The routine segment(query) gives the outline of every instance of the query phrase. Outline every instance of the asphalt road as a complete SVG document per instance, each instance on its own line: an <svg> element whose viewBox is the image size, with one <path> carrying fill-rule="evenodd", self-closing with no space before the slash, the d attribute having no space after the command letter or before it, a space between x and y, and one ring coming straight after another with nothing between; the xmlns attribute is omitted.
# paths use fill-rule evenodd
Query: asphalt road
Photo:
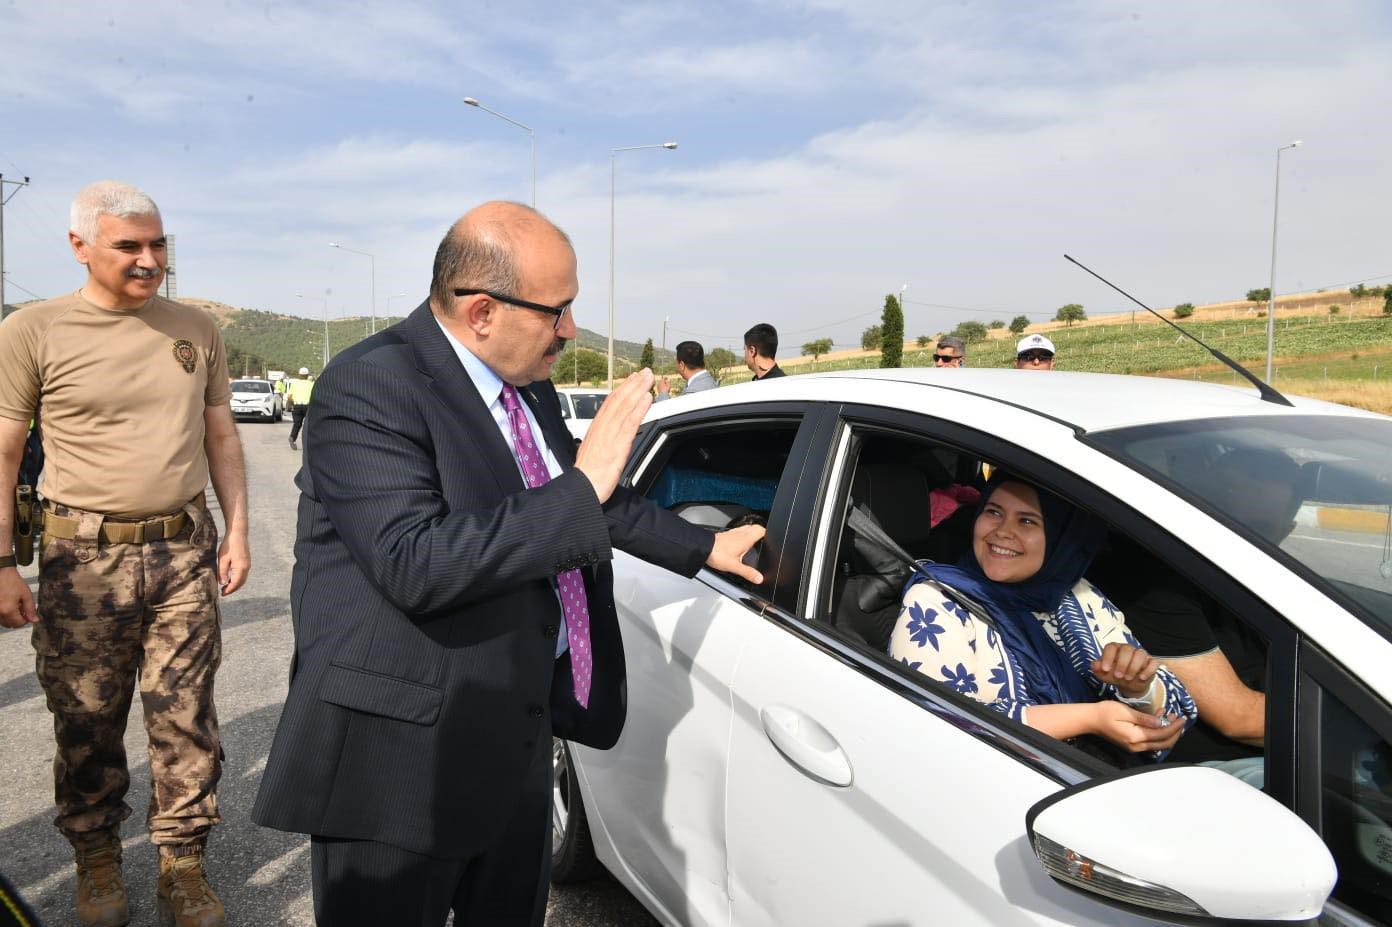
<svg viewBox="0 0 1392 927"><path fill-rule="evenodd" d="M292 481L301 456L287 448L289 418L282 424L245 423L240 427L247 458L251 511L252 573L246 586L223 602L224 657L215 688L226 760L219 792L223 824L215 829L209 845L209 871L235 925L313 925L307 838L256 827L248 817L285 693L292 640L288 599L297 495ZM74 882L70 848L52 825L52 723L35 678L28 630L0 630L0 831L0 867L50 927L72 924L71 904ZM138 697L125 736L133 780L128 800L135 811L124 827L125 867L135 927L155 926L156 853L143 832L144 809L149 795L148 763ZM656 923L618 883L605 879L579 886L552 888L546 923L550 927L637 927ZM34 585L32 567L23 571Z"/></svg>

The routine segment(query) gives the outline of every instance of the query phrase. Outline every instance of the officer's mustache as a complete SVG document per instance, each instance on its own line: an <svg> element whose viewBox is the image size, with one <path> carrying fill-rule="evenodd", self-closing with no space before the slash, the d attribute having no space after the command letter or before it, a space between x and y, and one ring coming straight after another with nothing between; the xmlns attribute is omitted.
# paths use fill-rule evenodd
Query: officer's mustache
<svg viewBox="0 0 1392 927"><path fill-rule="evenodd" d="M547 354L558 355L563 352L567 343L567 339L557 337L554 341L550 349Z"/></svg>

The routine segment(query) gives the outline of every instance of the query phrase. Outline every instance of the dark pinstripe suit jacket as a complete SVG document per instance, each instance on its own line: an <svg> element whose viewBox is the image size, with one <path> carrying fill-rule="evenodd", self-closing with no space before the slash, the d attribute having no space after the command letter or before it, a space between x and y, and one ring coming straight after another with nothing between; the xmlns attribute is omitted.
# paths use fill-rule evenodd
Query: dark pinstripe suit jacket
<svg viewBox="0 0 1392 927"><path fill-rule="evenodd" d="M691 576L710 553L711 535L622 488L601 508L586 477L572 468L573 450L551 382L538 382L521 391L566 472L539 489L526 490L511 452L426 304L406 320L338 355L317 381L308 419L291 595L295 642L290 688L253 811L256 823L292 832L375 840L433 856L462 858L488 846L509 815L538 738L562 737L602 748L614 744L625 717L624 661L612 596L612 546ZM588 711L574 701L568 659L554 659L560 609L551 578L560 571L583 566L591 613L595 679Z"/></svg>

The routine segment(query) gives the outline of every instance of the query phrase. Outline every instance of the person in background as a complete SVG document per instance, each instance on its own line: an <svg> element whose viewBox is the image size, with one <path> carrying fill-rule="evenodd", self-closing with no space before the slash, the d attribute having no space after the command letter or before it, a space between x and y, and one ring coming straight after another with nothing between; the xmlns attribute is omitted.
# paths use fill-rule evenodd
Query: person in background
<svg viewBox="0 0 1392 927"><path fill-rule="evenodd" d="M79 291L22 309L0 326L0 554L8 554L14 513L14 479L30 418L42 400L45 465L41 486L44 516L38 607L10 556L0 556L0 626L33 625L36 671L54 719L56 825L74 848L77 874L76 919L82 925L125 924L130 914L122 865L121 822L132 813L125 799L130 779L123 737L137 680L148 738L151 793L146 827L160 854L156 901L162 921L182 927L214 927L225 922L223 906L207 880L203 855L209 831L220 821L216 797L222 755L213 691L222 649L218 598L242 587L250 568L247 497L242 449L230 407L225 349L215 319L200 310L157 296L166 265L166 239L159 210L145 193L128 184L102 180L81 190L72 203L69 243L88 276ZM226 524L222 545L203 493L210 478Z"/></svg>
<svg viewBox="0 0 1392 927"><path fill-rule="evenodd" d="M778 345L778 333L772 325L765 323L759 323L751 327L744 335L745 364L754 375L753 380L758 381L781 377L786 375L774 360Z"/></svg>
<svg viewBox="0 0 1392 927"><path fill-rule="evenodd" d="M314 383L314 379L307 367L300 367L298 373L298 377L292 380L288 389L288 397L293 404L292 411L292 425L288 439L291 449L298 449L297 440L309 411Z"/></svg>
<svg viewBox="0 0 1392 927"><path fill-rule="evenodd" d="M699 343L692 341L684 341L676 345L675 350L677 371L686 383L682 394L693 393L713 389L718 385L709 371L705 367L705 357L703 348ZM657 401L670 399L670 383L668 377L663 376L659 383Z"/></svg>
<svg viewBox="0 0 1392 927"><path fill-rule="evenodd" d="M938 341L936 350L933 356L935 367L961 368L965 366L967 348L966 343L963 339L952 336L945 336Z"/></svg>
<svg viewBox="0 0 1392 927"><path fill-rule="evenodd" d="M1040 334L1036 333L1025 336L1018 342L1015 364L1016 369L1029 370L1051 370L1054 366L1056 350L1052 340Z"/></svg>

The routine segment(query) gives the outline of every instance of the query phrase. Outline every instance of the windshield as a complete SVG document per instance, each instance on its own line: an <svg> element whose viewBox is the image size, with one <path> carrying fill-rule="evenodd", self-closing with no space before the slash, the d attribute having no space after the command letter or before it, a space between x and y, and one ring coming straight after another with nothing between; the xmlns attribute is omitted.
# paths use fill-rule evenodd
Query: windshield
<svg viewBox="0 0 1392 927"><path fill-rule="evenodd" d="M265 381L247 380L241 380L232 382L231 389L233 393L269 393L272 391L270 383Z"/></svg>
<svg viewBox="0 0 1392 927"><path fill-rule="evenodd" d="M574 402L577 418L586 419L594 418L599 408L607 397L605 393L592 393L588 394L572 394L571 398Z"/></svg>
<svg viewBox="0 0 1392 927"><path fill-rule="evenodd" d="M1304 572L1387 635L1392 637L1392 419L1315 415L1289 416L1281 415L1174 423L1089 434L1086 441L1105 449L1227 521L1259 545L1286 554Z"/></svg>

